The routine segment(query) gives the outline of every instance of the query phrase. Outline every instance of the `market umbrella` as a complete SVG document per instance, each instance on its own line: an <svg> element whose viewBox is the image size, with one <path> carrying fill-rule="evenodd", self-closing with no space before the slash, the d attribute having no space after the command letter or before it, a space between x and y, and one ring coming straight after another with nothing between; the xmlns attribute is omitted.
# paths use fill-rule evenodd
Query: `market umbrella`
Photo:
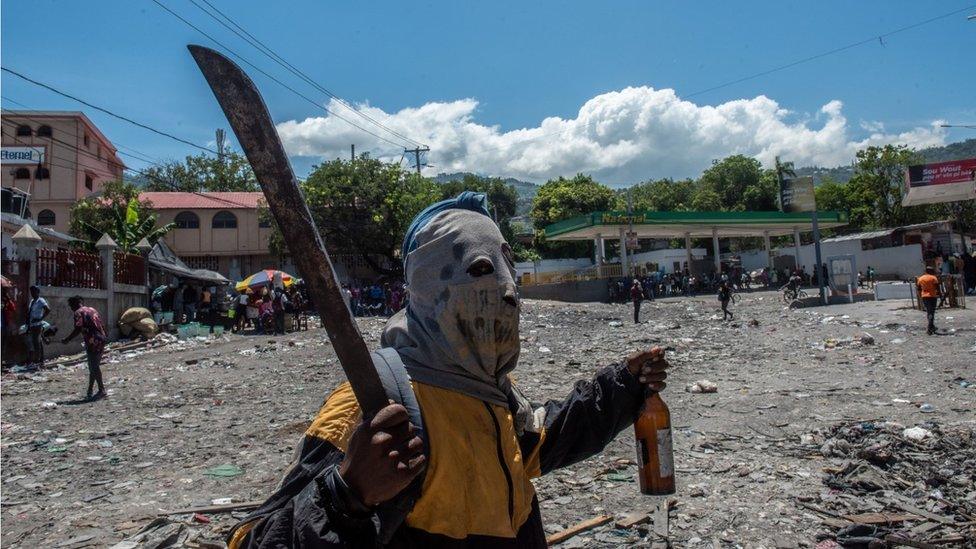
<svg viewBox="0 0 976 549"><path fill-rule="evenodd" d="M280 272L284 286L289 286L294 282L294 278L289 274L283 271L279 271L272 269L265 269L249 276L235 285L235 291L242 292L249 288L258 288L266 285L270 282L274 282L275 274Z"/></svg>

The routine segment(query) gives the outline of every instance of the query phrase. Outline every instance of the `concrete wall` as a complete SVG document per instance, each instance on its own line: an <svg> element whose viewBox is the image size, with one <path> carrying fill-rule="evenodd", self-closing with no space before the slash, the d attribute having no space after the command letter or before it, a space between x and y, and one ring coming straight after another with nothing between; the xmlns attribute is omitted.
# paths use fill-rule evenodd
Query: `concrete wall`
<svg viewBox="0 0 976 549"><path fill-rule="evenodd" d="M593 261L589 258L578 258L574 259L548 259L537 262L519 262L515 264L516 273L519 278L525 273L532 274L536 273L561 272L569 272L587 268L594 265Z"/></svg>
<svg viewBox="0 0 976 549"><path fill-rule="evenodd" d="M650 263L655 263L664 268L665 273L671 273L675 272L674 263L685 264L687 257L686 250L682 248L680 249L662 249L646 252L638 253L630 256L635 265ZM692 248L692 256L696 259L706 258L708 254L705 248Z"/></svg>
<svg viewBox="0 0 976 549"><path fill-rule="evenodd" d="M845 255L851 255L855 256L856 269L864 273L870 265L876 270L879 278L909 280L919 275L923 269L921 245L917 244L870 250L862 250L860 240L849 240L848 241L826 242L822 244L822 260L826 261L830 257ZM811 273L815 262L815 248L813 244L809 244L800 247L800 266L806 266L807 274ZM776 249L779 255L793 255L794 247Z"/></svg>
<svg viewBox="0 0 976 549"><path fill-rule="evenodd" d="M68 305L68 298L77 295L83 298L86 305L95 308L107 323L107 313L106 309L107 301L105 291L99 290L52 287L41 287L41 294L49 303L51 311L46 320L58 328L57 337L52 339L50 344L45 347L45 357L49 360L59 355L77 353L83 351L82 340L80 335L66 345L60 343L60 339L67 336L73 329L73 313Z"/></svg>
<svg viewBox="0 0 976 549"><path fill-rule="evenodd" d="M520 287L520 296L524 299L532 299L551 300L569 302L605 302L609 300L608 281L603 279L574 282L567 282L552 284L529 285Z"/></svg>
<svg viewBox="0 0 976 549"><path fill-rule="evenodd" d="M260 255L268 253L268 246L271 229L259 226L259 215L257 209L236 208L227 208L226 210L208 209L156 209L160 224L171 223L180 212L187 211L196 214L199 219L199 229L174 229L164 238L167 244L179 257L201 255ZM212 224L214 216L221 211L230 211L237 219L237 229L213 229Z"/></svg>
<svg viewBox="0 0 976 549"><path fill-rule="evenodd" d="M116 284L113 312L107 311L107 291L101 290L41 286L41 295L49 302L51 313L46 320L58 328L58 335L45 349L45 354L48 359L64 354L74 354L82 351L80 335L66 345L60 344L60 339L68 335L73 329L73 313L68 305L68 298L77 295L83 298L85 305L95 308L101 316L111 341L118 337L118 320L123 312L132 307L146 307L148 302L145 288L139 286Z"/></svg>

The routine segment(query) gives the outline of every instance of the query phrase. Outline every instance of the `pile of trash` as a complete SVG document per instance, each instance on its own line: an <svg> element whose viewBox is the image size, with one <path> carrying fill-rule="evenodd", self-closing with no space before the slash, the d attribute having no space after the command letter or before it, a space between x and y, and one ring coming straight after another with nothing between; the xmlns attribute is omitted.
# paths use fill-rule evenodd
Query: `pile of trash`
<svg viewBox="0 0 976 549"><path fill-rule="evenodd" d="M804 436L801 442L804 452L817 451L831 461L824 469L823 483L829 489L817 497L800 497L800 505L820 515L823 523L835 530L830 539L824 539L819 547L885 547L903 545L919 547L959 543L976 539L976 425L942 427L932 421L909 427L893 422L867 422L839 423L824 432Z"/></svg>

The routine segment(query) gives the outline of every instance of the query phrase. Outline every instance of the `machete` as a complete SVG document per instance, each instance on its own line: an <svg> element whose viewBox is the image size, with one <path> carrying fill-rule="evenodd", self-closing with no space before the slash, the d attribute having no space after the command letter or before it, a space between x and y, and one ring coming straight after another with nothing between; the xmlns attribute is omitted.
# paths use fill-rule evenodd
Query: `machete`
<svg viewBox="0 0 976 549"><path fill-rule="evenodd" d="M343 298L330 258L310 213L265 103L253 82L240 67L223 55L207 47L188 45L190 52L201 70L231 126L255 174L300 275L305 281L312 301L317 307L337 356L365 417L371 417L389 402L373 363L367 346Z"/></svg>

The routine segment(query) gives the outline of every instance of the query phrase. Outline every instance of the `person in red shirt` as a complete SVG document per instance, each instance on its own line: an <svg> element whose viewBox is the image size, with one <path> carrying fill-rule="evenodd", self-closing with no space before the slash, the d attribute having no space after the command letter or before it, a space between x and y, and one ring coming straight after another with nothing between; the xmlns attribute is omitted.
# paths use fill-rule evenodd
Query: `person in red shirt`
<svg viewBox="0 0 976 549"><path fill-rule="evenodd" d="M75 296L68 299L68 304L74 313L74 330L61 341L65 344L81 333L83 337L89 372L89 382L86 396L86 400L93 401L106 397L100 366L100 363L106 342L107 337L101 317L95 309L84 305L83 300L80 296ZM99 392L93 395L92 391L97 382Z"/></svg>
<svg viewBox="0 0 976 549"><path fill-rule="evenodd" d="M925 274L918 278L916 282L920 298L926 312L928 323L927 331L928 335L932 335L936 333L937 329L934 324L934 317L938 299L941 293L939 280L935 273L935 268L931 266L926 266L925 270Z"/></svg>

